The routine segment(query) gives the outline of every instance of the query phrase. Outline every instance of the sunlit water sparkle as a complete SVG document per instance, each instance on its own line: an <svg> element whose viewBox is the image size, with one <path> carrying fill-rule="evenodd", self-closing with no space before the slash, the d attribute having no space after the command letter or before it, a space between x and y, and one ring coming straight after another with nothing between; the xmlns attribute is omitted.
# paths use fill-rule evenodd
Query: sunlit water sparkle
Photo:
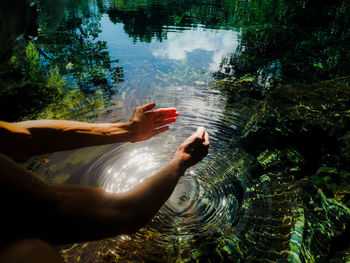
<svg viewBox="0 0 350 263"><path fill-rule="evenodd" d="M149 43L132 40L124 31L125 24L111 22L107 14L103 14L100 19L101 32L95 41L106 41L106 48L113 59L118 59L123 69L124 81L117 86L118 93L112 97L112 105L97 112L103 115L99 121L127 121L132 114L133 108L152 101L156 102L158 107L176 107L180 115L168 131L156 136L145 142L120 144L109 147L100 155L92 159L84 169L84 173L74 182L83 185L98 186L110 193L122 193L130 190L163 168L171 159L179 145L200 126L204 126L209 133L211 144L208 155L198 164L188 169L180 179L172 195L152 220L135 235L122 235L114 238L118 242L105 244L106 240L98 241L96 249L89 249L84 260L88 262L96 262L95 252L100 252L100 246L106 246L108 253L127 258L131 255L138 254L136 261L167 261L174 262L177 257L184 259L194 259L200 254L210 253L218 246L229 252L234 246L233 241L236 235L245 235L246 224L240 221L248 206L244 201L249 179L232 168L241 156L235 147L234 138L235 134L239 134L244 127L244 122L251 116L243 114L231 104L224 93L212 86L212 74L219 69L222 58L236 50L239 39L239 32L235 30L211 29L200 25L178 28L172 25L164 29L168 36L161 41L154 39ZM251 100L246 107L256 106L256 102ZM97 113L93 112L82 117L88 118Z"/></svg>
<svg viewBox="0 0 350 263"><path fill-rule="evenodd" d="M150 231L159 235L156 243L165 246L175 241L183 243L210 237L216 238L222 235L238 221L235 217L241 209L244 194L245 182L235 177L234 173L227 172L232 162L240 156L231 149L230 140L234 131L240 128L237 120L239 116L233 110L230 114L220 105L224 102L217 92L211 91L209 86L200 86L188 86L174 87L166 91L166 94L159 93L156 95L164 95L162 104L166 105L171 104L178 109L180 116L167 132L154 137L147 141L136 143L126 143L111 149L98 158L91 164L81 180L81 184L97 185L111 193L122 193L128 191L162 169L171 159L178 146L199 126L204 126L210 135L211 144L208 156L200 163L188 169L177 185L168 201L162 207L155 217L146 227ZM183 95L181 100L172 95L180 90ZM189 247L187 253L191 253L194 248ZM137 242L137 238L133 241L127 238L128 242ZM149 251L144 251L146 259ZM224 126L222 119L225 115Z"/></svg>

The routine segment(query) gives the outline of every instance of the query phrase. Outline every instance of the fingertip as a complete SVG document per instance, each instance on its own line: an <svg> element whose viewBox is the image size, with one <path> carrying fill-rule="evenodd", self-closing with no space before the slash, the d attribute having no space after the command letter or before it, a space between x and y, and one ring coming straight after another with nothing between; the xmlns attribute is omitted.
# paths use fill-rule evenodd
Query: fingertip
<svg viewBox="0 0 350 263"><path fill-rule="evenodd" d="M163 120L165 121L176 121L176 117L170 117L165 119Z"/></svg>
<svg viewBox="0 0 350 263"><path fill-rule="evenodd" d="M208 147L210 143L209 139L209 135L207 131L206 130L204 134L205 146L207 143Z"/></svg>
<svg viewBox="0 0 350 263"><path fill-rule="evenodd" d="M162 132L164 132L168 130L169 128L169 126L166 126L162 127L161 133Z"/></svg>
<svg viewBox="0 0 350 263"><path fill-rule="evenodd" d="M149 104L149 106L152 110L156 105L156 104L157 103L153 102Z"/></svg>
<svg viewBox="0 0 350 263"><path fill-rule="evenodd" d="M205 130L203 126L199 126L196 131L196 135L197 134L202 138L203 138Z"/></svg>

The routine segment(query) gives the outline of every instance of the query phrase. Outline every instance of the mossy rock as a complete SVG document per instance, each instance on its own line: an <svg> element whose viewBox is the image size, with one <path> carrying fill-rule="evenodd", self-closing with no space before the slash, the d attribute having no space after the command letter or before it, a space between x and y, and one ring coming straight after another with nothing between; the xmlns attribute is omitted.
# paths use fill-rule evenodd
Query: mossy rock
<svg viewBox="0 0 350 263"><path fill-rule="evenodd" d="M255 136L254 133L266 133L286 136L291 135L302 134L309 135L315 130L321 132L325 132L330 136L340 136L350 129L350 77L346 77L340 79L332 80L310 85L304 84L298 84L282 86L275 89L265 100L260 111L256 113L246 127L244 133L244 137L250 137Z"/></svg>
<svg viewBox="0 0 350 263"><path fill-rule="evenodd" d="M278 149L272 150L268 149L263 152L257 157L257 161L263 170L263 173L274 171L284 171L296 175L301 171L305 161L302 155L297 151L291 148L287 148L289 149L279 150Z"/></svg>
<svg viewBox="0 0 350 263"><path fill-rule="evenodd" d="M304 156L307 162L308 168L314 171L320 166L320 162L326 162L337 163L342 161L338 159L341 149L340 145L343 145L343 153L342 158L347 161L349 157L350 134L345 135L350 129L350 77L336 79L315 84L297 84L281 86L272 91L262 104L261 108L255 113L247 124L243 132L242 139L247 148L257 148L257 155L266 149L275 149L294 148Z"/></svg>
<svg viewBox="0 0 350 263"><path fill-rule="evenodd" d="M319 187L330 197L334 198L338 201L342 201L343 203L350 204L350 173L344 170L334 167L320 167L316 172L311 178L312 182Z"/></svg>

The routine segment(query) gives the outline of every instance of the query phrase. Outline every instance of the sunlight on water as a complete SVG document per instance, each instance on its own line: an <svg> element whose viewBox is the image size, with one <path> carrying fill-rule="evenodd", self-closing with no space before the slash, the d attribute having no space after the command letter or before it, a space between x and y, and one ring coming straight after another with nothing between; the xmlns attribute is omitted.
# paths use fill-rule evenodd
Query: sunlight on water
<svg viewBox="0 0 350 263"><path fill-rule="evenodd" d="M133 188L137 185L145 180L152 172L155 168L160 166L160 164L156 162L149 148L145 147L140 149L140 148L133 150L129 154L125 154L125 156L119 156L112 165L104 170L101 175L104 179L101 185L107 192L114 193L121 193L126 192Z"/></svg>
<svg viewBox="0 0 350 263"><path fill-rule="evenodd" d="M225 172L239 155L234 157L233 149L229 148L229 141L233 131L240 128L237 122L238 114L233 112L227 113L221 106L223 102L221 97L207 86L180 86L165 90L157 90L157 96L162 96L162 104L175 106L180 114L175 123L171 125L168 131L144 142L124 144L110 150L94 161L82 179L81 183L91 185L97 184L107 191L113 193L122 193L128 191L163 168L169 161L180 144L201 125L205 127L210 135L211 145L208 156L201 162L187 170L185 174L180 180L171 196L147 227L153 234L159 233L159 240L149 246L158 245L166 246L173 241L185 243L211 236L221 237L227 235L226 230L236 224L236 217L241 209L241 205L244 188L244 182L240 182L235 178L234 173ZM186 249L186 253L194 253L194 247L190 246ZM226 117L225 126L220 122L224 113ZM127 242L140 242L132 238ZM182 94L181 101L178 97L177 93Z"/></svg>
<svg viewBox="0 0 350 263"><path fill-rule="evenodd" d="M110 193L125 193L162 169L171 159L178 146L201 125L209 132L211 145L208 156L191 168L182 176L169 199L150 222L135 234L118 236L77 245L66 251L71 257L67 262L245 262L281 262L283 256L294 262L313 262L330 255L330 240L342 241L346 224L338 223L341 215L334 212L334 205L309 182L298 177L313 177L314 170L338 170L332 165L343 162L332 154L306 162L298 157L298 150L307 134L316 128L315 123L306 125L293 135L292 127L305 110L301 123L311 116L332 114L333 103L311 106L303 102L304 96L284 98L280 93L274 94L274 85L290 84L294 94L298 94L296 82L311 83L349 75L348 42L349 38L348 21L349 7L346 1L254 1L98 0L39 0L38 5L39 36L37 42L25 43L11 60L7 74L9 87L3 93L10 93L11 100L3 99L0 105L9 119L38 117L43 118L70 119L95 122L123 122L129 120L134 108L149 102L156 102L158 107L176 107L180 115L168 131L144 142L119 144L57 153L37 159L29 168L47 182L87 185L101 188ZM276 97L276 104L296 104L289 109L298 111L287 132L283 132L283 107L273 110ZM332 135L332 141L345 141L343 118L347 108L340 103L342 109L333 116L343 127ZM291 136L291 142L272 142L277 131L278 137ZM23 75L17 83L12 82L15 75ZM304 198L318 197L318 202ZM260 138L249 138L249 132ZM336 218L333 228L331 217ZM31 22L36 19L33 11ZM343 94L338 101L345 101ZM24 25L26 31L33 28Z"/></svg>

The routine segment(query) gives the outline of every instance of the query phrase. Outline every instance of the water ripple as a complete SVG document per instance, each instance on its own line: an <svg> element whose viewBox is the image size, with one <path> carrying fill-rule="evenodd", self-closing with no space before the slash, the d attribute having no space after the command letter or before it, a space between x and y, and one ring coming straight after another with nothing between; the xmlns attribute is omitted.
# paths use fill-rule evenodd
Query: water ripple
<svg viewBox="0 0 350 263"><path fill-rule="evenodd" d="M154 251L159 251L159 247L167 247L171 244L179 244L174 246L184 249L183 253L195 253L196 248L192 245L199 241L203 244L211 244L213 240L226 235L229 230L239 222L241 216L246 212L243 201L245 195L246 183L245 178L237 178L237 172L232 170L232 164L240 158L240 154L233 149L230 140L239 127L239 115L236 111L225 109L224 102L218 93L189 86L173 88L173 92L183 91L182 101L176 101L169 90L163 98L164 105L174 105L178 110L180 115L176 123L165 133L159 135L145 142L124 144L108 151L93 162L80 183L91 185L98 185L109 192L120 193L128 191L163 168L169 161L180 144L199 126L204 126L210 135L211 145L208 156L201 162L187 170L185 174L178 183L172 195L145 229L130 238L125 236L117 237L118 243L118 251L124 243L134 247L139 247L147 236L156 236L147 245L147 249L141 249L144 258L152 259ZM143 233L147 229L148 233ZM170 251L165 253L174 253Z"/></svg>

